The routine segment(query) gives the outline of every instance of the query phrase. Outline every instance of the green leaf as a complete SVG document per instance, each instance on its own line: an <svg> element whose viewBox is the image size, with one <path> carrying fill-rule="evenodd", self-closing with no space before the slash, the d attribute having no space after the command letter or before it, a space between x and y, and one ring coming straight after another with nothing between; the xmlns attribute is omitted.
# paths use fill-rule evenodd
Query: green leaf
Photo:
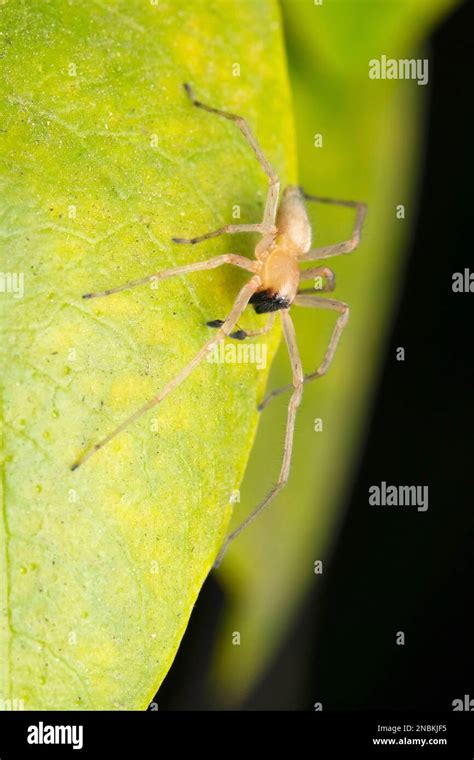
<svg viewBox="0 0 474 760"><path fill-rule="evenodd" d="M330 571L329 554L365 437L367 412L384 353L384 342L403 273L407 238L416 213L415 189L421 153L419 131L427 89L413 81L377 81L368 79L368 60L381 57L427 57L419 46L436 20L454 3L441 0L382 2L307 2L284 0L283 5L297 132L301 183L308 191L318 195L368 201L369 209L360 247L353 255L332 260L337 286L334 296L349 303L352 314L329 374L306 387L297 420L293 464L289 485L261 518L231 548L221 571L230 602L219 636L213 682L229 705L239 703L262 673L294 621L304 595ZM282 450L287 395L266 408L251 461L243 484L241 502L233 520L237 524L276 478ZM293 309L299 344L307 371L312 371L322 359L335 319L330 313ZM347 209L315 205L310 208L317 246L349 238L354 213ZM271 375L271 389L288 383L290 371L283 345ZM324 559L323 576L314 573L314 562ZM405 220L396 219L396 206L405 204ZM233 631L240 631L240 647L233 646ZM323 419L323 432L315 432L315 418ZM315 147L314 135L323 135L323 148Z"/></svg>
<svg viewBox="0 0 474 760"><path fill-rule="evenodd" d="M243 0L230 6L217 0L142 2L138 0L73 3L43 0L2 5L2 91L7 94L1 115L1 272L24 275L24 296L2 291L3 493L1 535L2 608L0 700L24 700L25 709L144 709L169 669L196 598L223 539L231 513L230 495L240 482L253 441L257 420L256 405L263 393L267 375L253 364L203 364L167 401L134 424L74 473L69 468L74 459L152 396L188 362L211 335L206 320L225 317L246 275L229 267L169 280L154 289L146 286L95 301L81 301L81 294L225 251L253 255L253 236L219 238L195 247L172 244L171 236L199 234L232 221L234 206L240 206L242 223L260 221L266 190L266 179L235 125L192 107L181 86L189 80L203 101L245 115L285 183L295 177L291 111L278 8L272 0ZM249 311L242 323L254 328L263 320ZM270 360L280 337L277 330L268 339Z"/></svg>

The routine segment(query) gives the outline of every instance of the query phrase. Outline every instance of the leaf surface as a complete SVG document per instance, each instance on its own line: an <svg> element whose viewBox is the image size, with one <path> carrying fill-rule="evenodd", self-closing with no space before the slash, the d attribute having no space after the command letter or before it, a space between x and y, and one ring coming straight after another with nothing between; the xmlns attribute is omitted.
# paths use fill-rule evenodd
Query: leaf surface
<svg viewBox="0 0 474 760"><path fill-rule="evenodd" d="M0 699L23 700L25 709L144 709L170 667L198 594L226 532L231 512L230 495L240 482L254 438L259 399L280 333L268 337L268 368L260 371L255 364L202 364L172 396L125 431L74 473L68 469L75 458L147 401L190 360L211 335L205 321L226 316L246 275L229 267L170 280L92 301L81 301L81 293L111 287L155 271L227 251L251 255L255 237L223 237L195 247L172 244L172 235L192 236L231 222L240 207L241 222L260 221L266 190L266 179L235 125L191 107L181 84L191 82L202 101L246 115L285 183L295 175L291 113L278 7L270 0L245 0L230 7L216 0L142 2L138 0L74 3L40 0L36 3L12 2L1 5L2 55L1 173L0 230L2 272L24 275L24 294L0 293L2 312L3 485L1 539L2 605ZM255 327L263 320L248 311L244 326Z"/></svg>

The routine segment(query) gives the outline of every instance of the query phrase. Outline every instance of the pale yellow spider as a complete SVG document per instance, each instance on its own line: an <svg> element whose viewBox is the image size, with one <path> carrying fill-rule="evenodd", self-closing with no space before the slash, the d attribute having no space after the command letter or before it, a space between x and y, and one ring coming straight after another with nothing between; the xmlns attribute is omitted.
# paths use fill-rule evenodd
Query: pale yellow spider
<svg viewBox="0 0 474 760"><path fill-rule="evenodd" d="M258 232L262 236L256 247L254 260L231 253L219 255L205 261L176 267L153 274L105 291L85 294L83 298L102 297L149 282L230 264L249 271L253 276L241 289L226 321L214 320L207 323L210 327L218 327L217 332L182 370L157 394L75 462L71 469L76 469L129 425L161 401L180 385L219 342L228 336L241 340L268 332L274 324L275 312L279 311L292 367L293 379L292 384L273 391L258 408L263 409L270 399L283 391L293 388L288 410L283 459L277 482L263 500L241 525L228 536L217 557L215 567L220 563L229 545L287 483L290 470L296 412L301 400L304 383L322 376L328 369L332 361L342 332L348 321L349 307L343 302L299 290L300 282L319 276L325 279L324 291L333 291L335 282L333 271L324 265L300 271L299 262L319 260L352 252L359 244L361 231L367 208L366 203L331 199L308 195L298 187L287 186L279 202L280 182L274 170L265 157L247 122L243 117L208 106L196 100L189 85L185 83L184 88L194 106L235 122L250 145L268 178L269 185L262 222L257 224L242 224L230 225L191 239L173 238L175 243L194 244L227 233ZM292 305L334 310L339 313L326 353L319 367L309 375L304 376L290 309ZM356 217L351 238L343 242L311 250L311 229L304 200L356 208ZM267 323L261 330L250 332L234 328L248 304L252 304L257 314L270 313Z"/></svg>

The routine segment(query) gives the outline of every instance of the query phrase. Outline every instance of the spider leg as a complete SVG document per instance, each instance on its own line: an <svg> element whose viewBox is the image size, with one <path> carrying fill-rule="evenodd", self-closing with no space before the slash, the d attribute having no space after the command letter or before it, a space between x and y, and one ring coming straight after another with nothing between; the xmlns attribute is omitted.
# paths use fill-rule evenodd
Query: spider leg
<svg viewBox="0 0 474 760"><path fill-rule="evenodd" d="M110 433L84 454L71 466L71 470L75 470L92 456L96 452L102 448L132 423L163 400L187 378L219 341L228 336L248 303L252 295L258 288L260 284L259 276L255 276L242 287L235 301L226 323L220 328L215 336L205 344L189 363L170 381L163 388L160 392L126 419Z"/></svg>
<svg viewBox="0 0 474 760"><path fill-rule="evenodd" d="M335 276L333 271L329 267L323 266L316 267L307 269L301 272L300 279L302 281L308 280L317 277L323 277L327 280L325 284L322 288L318 288L318 292L332 292L335 288ZM297 291L300 293L304 293L306 291Z"/></svg>
<svg viewBox="0 0 474 760"><path fill-rule="evenodd" d="M293 374L293 392L288 407L287 423L282 464L277 482L254 511L250 513L238 528L231 532L225 541L214 563L214 567L218 567L231 542L235 540L238 536L257 516L284 487L288 481L291 463L296 415L302 397L303 385L303 370L296 339L293 322L287 309L280 312L283 325L283 329L291 362Z"/></svg>
<svg viewBox="0 0 474 760"><path fill-rule="evenodd" d="M208 106L197 100L189 84L185 83L184 88L194 106L223 117L236 123L242 133L252 149L263 170L268 177L269 185L266 201L263 220L263 224L267 231L274 226L275 222L279 196L280 184L278 177L273 168L266 158L257 140L247 122L243 117L232 113Z"/></svg>
<svg viewBox="0 0 474 760"><path fill-rule="evenodd" d="M166 279L175 276L188 274L197 271L207 270L216 268L225 264L231 264L254 273L256 270L256 262L239 255L229 253L216 256L205 261L175 267L171 269L160 271L148 276L131 281L116 287L99 292L83 294L82 298L87 299L107 296L128 289L150 282Z"/></svg>
<svg viewBox="0 0 474 760"><path fill-rule="evenodd" d="M276 312L271 312L265 325L261 328L257 330L251 331L247 331L243 330L244 335L239 336L240 341L250 337L255 337L266 334L273 328L276 316Z"/></svg>
<svg viewBox="0 0 474 760"><path fill-rule="evenodd" d="M322 376L327 372L332 362L342 333L347 324L349 317L349 306L343 302L332 299L321 298L315 295L309 294L298 294L294 300L295 305L313 308L318 308L334 310L340 313L333 331L330 341L323 359L318 368L312 373L304 376L304 383L309 382ZM286 385L271 392L261 403L258 408L261 412L267 405L271 399L291 389L292 385Z"/></svg>
<svg viewBox="0 0 474 760"><path fill-rule="evenodd" d="M318 248L311 250L302 256L300 260L303 261L322 259L349 253L356 249L360 242L361 231L367 211L367 204L355 201L347 201L309 195L302 190L302 193L305 200L328 204L343 206L356 209L356 217L351 238L341 243Z"/></svg>
<svg viewBox="0 0 474 760"><path fill-rule="evenodd" d="M181 244L196 244L211 238L217 237L224 234L233 234L245 232L251 233L254 232L259 232L263 234L269 230L264 224L239 224L237 225L226 225L223 227L218 229L193 238L185 238L173 237L171 241Z"/></svg>
<svg viewBox="0 0 474 760"><path fill-rule="evenodd" d="M236 332L231 333L229 337L239 340L244 340L249 337L254 337L268 333L272 329L275 320L276 312L271 312L266 323L261 329L253 331L246 331L239 328ZM221 320L215 320L207 322L207 326L216 328L221 327L225 322Z"/></svg>

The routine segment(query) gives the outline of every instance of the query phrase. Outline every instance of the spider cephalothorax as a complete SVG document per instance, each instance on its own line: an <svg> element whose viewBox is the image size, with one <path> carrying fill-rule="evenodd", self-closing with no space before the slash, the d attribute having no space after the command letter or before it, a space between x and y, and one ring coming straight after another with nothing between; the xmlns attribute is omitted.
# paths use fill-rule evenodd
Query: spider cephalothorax
<svg viewBox="0 0 474 760"><path fill-rule="evenodd" d="M262 410L268 401L282 391L294 389L289 404L283 458L278 481L265 498L240 526L229 535L216 560L216 566L220 562L228 545L287 483L290 469L296 413L301 400L304 382L321 377L328 369L332 361L341 335L349 317L349 307L341 301L322 297L316 293L298 289L303 280L324 281L325 285L318 285L317 291L333 291L335 283L333 271L326 266L318 266L301 270L298 265L302 262L324 259L353 251L359 243L361 231L367 208L364 203L338 200L307 195L298 187L288 186L280 196L280 183L273 168L266 158L245 119L237 115L208 106L195 99L189 85L183 85L194 106L235 122L250 145L268 178L269 184L263 219L260 223L229 225L193 238L172 238L177 243L194 244L226 233L259 232L262 237L255 249L255 259L230 253L218 255L205 261L187 264L153 274L104 291L85 294L84 298L107 296L138 285L192 272L213 269L224 264L231 264L252 273L252 278L240 289L227 320L216 319L207 323L209 327L218 328L216 333L175 377L156 395L75 462L71 469L75 469L143 414L158 404L186 379L190 374L220 341L229 337L242 340L265 334L272 329L277 311L279 310L284 334L291 361L293 376L292 384L274 391L259 405ZM314 372L304 376L290 309L292 305L329 309L339 314L323 360ZM345 206L356 209L356 218L351 238L343 242L315 249L311 249L311 228L305 204L306 200ZM250 303L258 314L270 313L267 322L261 329L250 331L235 327L244 310Z"/></svg>

